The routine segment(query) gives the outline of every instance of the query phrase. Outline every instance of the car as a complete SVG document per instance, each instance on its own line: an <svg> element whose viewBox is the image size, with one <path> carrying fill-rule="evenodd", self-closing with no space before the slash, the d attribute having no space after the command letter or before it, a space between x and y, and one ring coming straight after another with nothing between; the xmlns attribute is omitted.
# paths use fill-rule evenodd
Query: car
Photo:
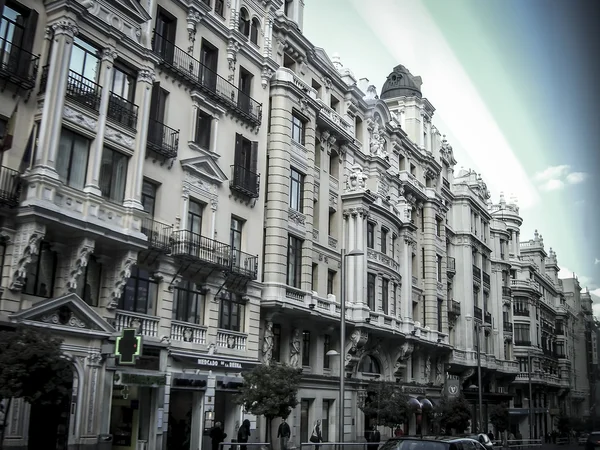
<svg viewBox="0 0 600 450"><path fill-rule="evenodd" d="M442 436L444 437L402 437L389 439L381 446L379 450L487 450L484 446L476 440L470 438L464 437Z"/></svg>
<svg viewBox="0 0 600 450"><path fill-rule="evenodd" d="M587 440L585 444L585 450L594 450L600 448L600 432L598 431L594 431L596 432L592 432L587 436Z"/></svg>
<svg viewBox="0 0 600 450"><path fill-rule="evenodd" d="M464 437L473 439L478 441L487 450L493 450L494 448L493 444L488 435L483 433L478 433L480 434L469 434L462 437Z"/></svg>

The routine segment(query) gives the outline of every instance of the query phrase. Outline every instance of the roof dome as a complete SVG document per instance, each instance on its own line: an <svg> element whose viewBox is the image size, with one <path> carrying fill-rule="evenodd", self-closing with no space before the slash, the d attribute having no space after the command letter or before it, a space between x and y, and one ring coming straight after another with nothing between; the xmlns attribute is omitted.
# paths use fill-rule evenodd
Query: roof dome
<svg viewBox="0 0 600 450"><path fill-rule="evenodd" d="M416 96L420 98L422 97L421 89L422 82L421 77L412 75L409 70L402 65L397 65L387 78L384 84L380 95L381 99L388 99L405 96Z"/></svg>

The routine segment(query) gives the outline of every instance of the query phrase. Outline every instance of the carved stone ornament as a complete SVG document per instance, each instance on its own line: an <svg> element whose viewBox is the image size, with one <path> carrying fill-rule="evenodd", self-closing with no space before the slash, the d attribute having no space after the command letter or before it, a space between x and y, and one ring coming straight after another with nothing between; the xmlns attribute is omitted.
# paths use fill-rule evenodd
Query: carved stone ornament
<svg viewBox="0 0 600 450"><path fill-rule="evenodd" d="M265 321L265 329L263 338L262 351L262 360L265 365L269 365L272 359L272 355L274 342L273 323L270 321Z"/></svg>
<svg viewBox="0 0 600 450"><path fill-rule="evenodd" d="M400 351L400 353L398 359L399 361L403 362L408 360L412 354L414 350L414 345L413 343L409 341L405 341L402 345Z"/></svg>
<svg viewBox="0 0 600 450"><path fill-rule="evenodd" d="M65 106L63 110L63 117L70 121L75 123L83 128L87 129L94 132L97 130L97 120L87 116L82 113L67 106Z"/></svg>
<svg viewBox="0 0 600 450"><path fill-rule="evenodd" d="M86 357L86 361L88 366L96 366L101 364L102 360L102 356L100 352L94 351L90 351Z"/></svg>
<svg viewBox="0 0 600 450"><path fill-rule="evenodd" d="M9 289L13 291L19 291L24 287L27 274L27 268L39 251L40 244L45 235L45 227L36 227L35 224L27 224L22 227L17 234L13 248L13 272L10 284Z"/></svg>
<svg viewBox="0 0 600 450"><path fill-rule="evenodd" d="M58 21L51 24L49 26L52 30L54 38L59 35L65 35L72 38L78 35L79 29L76 24L76 22L68 18L63 18Z"/></svg>
<svg viewBox="0 0 600 450"><path fill-rule="evenodd" d="M102 50L102 60L111 63L115 62L114 61L118 56L118 54L115 48L111 46L108 46Z"/></svg>
<svg viewBox="0 0 600 450"><path fill-rule="evenodd" d="M370 131L370 152L371 156L375 156L385 158L388 156L387 151L385 148L385 140L379 123L375 121Z"/></svg>
<svg viewBox="0 0 600 450"><path fill-rule="evenodd" d="M188 53L193 54L196 33L197 29L197 24L201 21L201 16L199 12L190 8L187 15L187 23L188 39L190 43L188 47Z"/></svg>
<svg viewBox="0 0 600 450"><path fill-rule="evenodd" d="M357 329L355 329L350 336L349 342L346 346L345 365L348 370L353 370L357 366L365 351L365 347L368 341L369 336L367 332Z"/></svg>
<svg viewBox="0 0 600 450"><path fill-rule="evenodd" d="M305 222L306 218L303 214L297 211L291 210L289 210L289 221L293 223L300 226L305 226Z"/></svg>
<svg viewBox="0 0 600 450"><path fill-rule="evenodd" d="M300 330L296 328L293 332L292 337L290 341L290 359L289 364L293 367L298 367L300 362L301 344L301 335Z"/></svg>
<svg viewBox="0 0 600 450"><path fill-rule="evenodd" d="M261 85L263 89L267 89L270 80L273 75L274 71L269 68L263 68L261 74Z"/></svg>
<svg viewBox="0 0 600 450"><path fill-rule="evenodd" d="M131 269L137 260L137 255L132 251L128 251L118 260L114 270L112 290L110 294L109 304L107 305L107 309L112 309L116 308L118 302L121 297L124 288L131 274Z"/></svg>
<svg viewBox="0 0 600 450"><path fill-rule="evenodd" d="M120 145L133 151L134 149L134 139L129 136L118 131L114 129L109 126L105 127L105 137L110 140Z"/></svg>
<svg viewBox="0 0 600 450"><path fill-rule="evenodd" d="M138 82L142 82L150 84L153 84L155 80L155 71L148 67L146 67L141 69L138 73L137 80Z"/></svg>
<svg viewBox="0 0 600 450"><path fill-rule="evenodd" d="M358 164L354 164L351 168L351 173L347 177L346 183L346 187L345 191L347 192L364 191L366 188L366 181L368 177L363 171L362 167Z"/></svg>
<svg viewBox="0 0 600 450"><path fill-rule="evenodd" d="M237 59L237 54L239 50L240 44L236 40L230 39L227 46L227 57L229 72L228 78L230 82L234 82L235 76L235 71Z"/></svg>
<svg viewBox="0 0 600 450"><path fill-rule="evenodd" d="M73 249L70 260L71 262L71 266L67 283L67 290L71 293L76 291L79 278L82 274L88 263L90 255L93 253L95 243L91 239L85 238Z"/></svg>
<svg viewBox="0 0 600 450"><path fill-rule="evenodd" d="M41 320L42 322L56 325L61 325L68 326L74 328L87 328L86 324L80 319L71 311L65 306L64 306L53 312L42 317Z"/></svg>

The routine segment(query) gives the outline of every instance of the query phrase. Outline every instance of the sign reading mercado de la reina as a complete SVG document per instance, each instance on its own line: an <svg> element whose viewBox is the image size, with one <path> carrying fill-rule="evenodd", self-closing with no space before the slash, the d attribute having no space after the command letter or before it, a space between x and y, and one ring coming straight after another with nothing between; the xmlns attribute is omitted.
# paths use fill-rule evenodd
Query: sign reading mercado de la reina
<svg viewBox="0 0 600 450"><path fill-rule="evenodd" d="M196 363L200 366L209 368L214 369L214 368L244 370L251 369L256 364L247 363L239 361L228 360L224 360L211 358L199 358Z"/></svg>

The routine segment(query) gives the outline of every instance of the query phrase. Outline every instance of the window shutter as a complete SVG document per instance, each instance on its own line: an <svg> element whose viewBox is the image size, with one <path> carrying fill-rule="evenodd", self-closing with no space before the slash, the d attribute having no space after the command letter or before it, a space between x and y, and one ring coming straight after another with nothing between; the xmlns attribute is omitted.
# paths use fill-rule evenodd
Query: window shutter
<svg viewBox="0 0 600 450"><path fill-rule="evenodd" d="M150 114L150 118L158 121L160 119L158 116L160 101L160 92L161 94L160 82L154 82L153 85L151 97Z"/></svg>
<svg viewBox="0 0 600 450"><path fill-rule="evenodd" d="M26 27L22 42L22 48L30 53L33 48L34 39L39 15L38 12L32 9L29 12L27 19ZM4 3L4 0L1 0L0 3Z"/></svg>
<svg viewBox="0 0 600 450"><path fill-rule="evenodd" d="M254 140L251 144L251 164L250 171L254 173L258 173L257 163L258 157L258 142Z"/></svg>
<svg viewBox="0 0 600 450"><path fill-rule="evenodd" d="M237 166L242 166L241 155L242 157L241 152L242 142L243 138L241 134L237 133L236 132L235 150L234 161L234 165Z"/></svg>

